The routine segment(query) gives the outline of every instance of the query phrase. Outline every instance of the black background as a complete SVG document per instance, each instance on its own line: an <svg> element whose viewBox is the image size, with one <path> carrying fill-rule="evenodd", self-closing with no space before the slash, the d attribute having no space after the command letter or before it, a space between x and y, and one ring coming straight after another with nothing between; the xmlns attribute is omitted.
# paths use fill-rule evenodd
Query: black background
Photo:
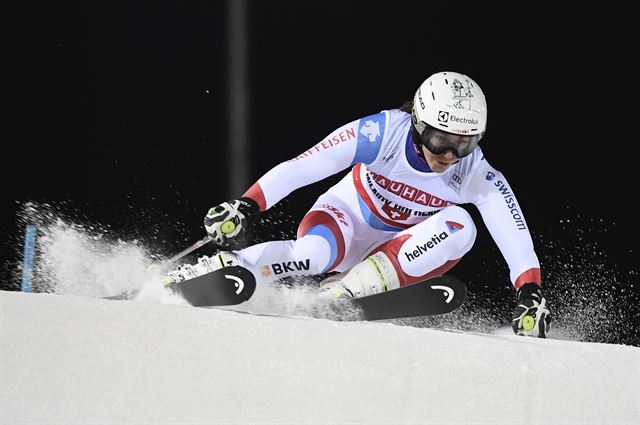
<svg viewBox="0 0 640 425"><path fill-rule="evenodd" d="M399 105L412 97L419 84L434 71L451 70L468 74L479 83L488 98L488 131L481 145L490 163L508 177L526 217L543 264L543 276L552 288L562 286L560 270L596 251L594 261L607 266L621 287L637 286L637 210L629 205L637 195L634 165L637 82L628 60L635 50L625 9L508 7L500 10L439 2L394 1L248 2L250 111L245 122L250 136L249 170L253 181L280 162L297 155L346 122ZM2 226L4 287L15 287L9 272L15 268L21 252L23 224L19 219L24 202L48 203L86 222L109 227L116 237L150 239L171 255L202 236L202 218L208 207L241 194L227 190L234 171L227 158L228 120L228 13L226 1L134 1L81 4L31 2L29 87L25 90L27 126L13 145L17 153L4 160ZM476 249L455 269L474 288L507 287L507 272L481 223ZM255 240L292 236L296 225L318 195L337 181L341 174L297 191L266 215L285 217L278 230L262 227Z"/></svg>

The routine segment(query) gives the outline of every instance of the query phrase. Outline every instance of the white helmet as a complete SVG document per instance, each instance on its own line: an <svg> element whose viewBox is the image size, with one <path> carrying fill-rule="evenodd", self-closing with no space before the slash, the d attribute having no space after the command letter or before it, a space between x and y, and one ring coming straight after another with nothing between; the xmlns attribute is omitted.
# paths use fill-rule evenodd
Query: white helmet
<svg viewBox="0 0 640 425"><path fill-rule="evenodd" d="M423 82L415 94L412 115L413 123L420 136L428 126L449 133L465 136L477 135L478 141L486 131L487 115L487 107L485 97L480 87L468 76L455 72L440 72L432 75Z"/></svg>

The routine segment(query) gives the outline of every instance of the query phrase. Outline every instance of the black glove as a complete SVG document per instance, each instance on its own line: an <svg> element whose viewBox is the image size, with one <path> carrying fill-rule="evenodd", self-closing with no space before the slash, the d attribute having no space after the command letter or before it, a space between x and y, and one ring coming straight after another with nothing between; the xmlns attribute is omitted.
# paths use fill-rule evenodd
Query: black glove
<svg viewBox="0 0 640 425"><path fill-rule="evenodd" d="M244 197L237 200L228 201L210 209L204 219L204 225L207 232L213 240L213 242L223 249L238 249L243 247L246 242L246 238L252 226L258 219L260 214L259 205L251 198Z"/></svg>
<svg viewBox="0 0 640 425"><path fill-rule="evenodd" d="M512 328L517 335L545 338L550 326L551 319L550 312L547 301L543 296L539 285L532 283L528 283L521 286L517 293L517 301L513 312L512 321Z"/></svg>

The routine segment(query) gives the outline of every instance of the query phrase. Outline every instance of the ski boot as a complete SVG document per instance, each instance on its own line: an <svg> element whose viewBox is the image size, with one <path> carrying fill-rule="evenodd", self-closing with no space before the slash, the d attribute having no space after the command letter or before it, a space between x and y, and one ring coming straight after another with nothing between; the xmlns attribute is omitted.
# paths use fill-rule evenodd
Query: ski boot
<svg viewBox="0 0 640 425"><path fill-rule="evenodd" d="M164 280L165 285L168 285L190 279L227 267L239 265L237 254L227 251L221 251L209 257L207 255L200 257L194 265L188 264L183 265L172 271L168 272Z"/></svg>
<svg viewBox="0 0 640 425"><path fill-rule="evenodd" d="M319 295L324 298L339 299L344 297L351 298L358 298L398 288L400 284L397 273L387 255L381 252L377 252L352 268L347 272L329 278L324 281L319 289Z"/></svg>

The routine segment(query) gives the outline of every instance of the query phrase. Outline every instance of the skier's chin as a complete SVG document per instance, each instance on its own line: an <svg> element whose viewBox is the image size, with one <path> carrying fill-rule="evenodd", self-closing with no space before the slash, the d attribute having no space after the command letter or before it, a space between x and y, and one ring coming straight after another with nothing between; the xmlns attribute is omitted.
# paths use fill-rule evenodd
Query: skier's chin
<svg viewBox="0 0 640 425"><path fill-rule="evenodd" d="M431 158L431 161L429 161L429 165L432 170L433 171L437 173L442 173L449 169L449 168L457 162L459 162L457 160L452 162L443 161L436 158Z"/></svg>

